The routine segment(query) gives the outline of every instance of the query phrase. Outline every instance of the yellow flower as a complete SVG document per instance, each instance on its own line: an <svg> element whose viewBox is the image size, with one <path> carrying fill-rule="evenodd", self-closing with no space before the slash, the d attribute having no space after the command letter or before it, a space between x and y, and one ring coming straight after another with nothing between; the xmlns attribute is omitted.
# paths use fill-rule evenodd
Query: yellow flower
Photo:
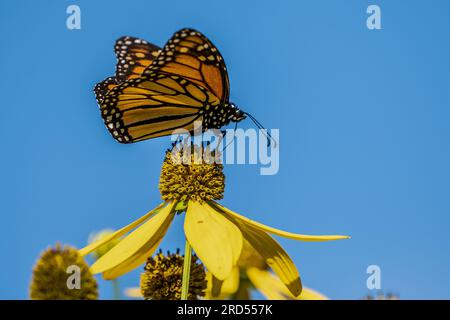
<svg viewBox="0 0 450 320"><path fill-rule="evenodd" d="M160 249L158 254L148 259L140 280L140 287L133 287L125 289L125 296L132 298L142 298L150 300L179 300L181 296L184 256L181 256L178 249L175 254L168 252L164 255ZM192 255L189 283L189 300L195 300L205 296L206 282L206 273L203 265L198 262L198 257Z"/></svg>
<svg viewBox="0 0 450 320"><path fill-rule="evenodd" d="M178 249L177 252L164 254L160 251L157 255L148 259L140 280L140 288L142 297L149 300L179 300L181 296L182 286L182 277L184 258L180 254ZM191 262L188 300L196 300L200 297L205 295L206 283L205 277L206 277L204 266L198 262L197 256L193 256Z"/></svg>
<svg viewBox="0 0 450 320"><path fill-rule="evenodd" d="M198 148L187 155L178 149L167 152L162 168L159 186L164 202L140 218L112 234L80 250L80 255L85 255L108 243L130 233L91 266L93 274L102 273L105 279L114 279L140 266L156 250L176 215L185 212L184 227L186 239L207 269L219 280L224 280L230 275L240 256L244 239L249 242L278 276L294 296L298 296L302 290L298 271L289 256L270 234L301 241L328 241L348 238L347 236L333 235L316 236L291 233L276 229L251 220L222 206L214 201L223 198L224 182L223 165L214 162L204 153L203 158L198 156ZM209 157L214 157L214 153L210 152Z"/></svg>
<svg viewBox="0 0 450 320"><path fill-rule="evenodd" d="M237 264L233 269L228 278L223 281L219 281L210 273L207 274L207 282L206 299L220 299L249 300L251 297L250 291L256 289L265 296L268 300L289 300L293 299L304 300L323 300L327 299L325 296L309 288L304 288L299 296L294 296L280 279L270 271L268 266L262 256L248 243L244 241L242 252Z"/></svg>
<svg viewBox="0 0 450 320"><path fill-rule="evenodd" d="M32 280L30 286L30 298L34 300L96 300L98 297L98 287L95 279L89 270L88 266L75 248L68 246L63 247L58 243L54 248L50 247L42 253L33 270ZM70 287L71 280L72 268L79 270L79 287Z"/></svg>

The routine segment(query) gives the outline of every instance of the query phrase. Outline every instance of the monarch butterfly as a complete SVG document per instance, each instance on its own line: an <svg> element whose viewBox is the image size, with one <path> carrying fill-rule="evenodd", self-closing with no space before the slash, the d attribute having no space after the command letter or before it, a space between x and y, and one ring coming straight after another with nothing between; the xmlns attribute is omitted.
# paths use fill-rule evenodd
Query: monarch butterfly
<svg viewBox="0 0 450 320"><path fill-rule="evenodd" d="M162 49L143 40L131 37L123 37L117 40L115 50L118 60L115 77L110 77L99 83L94 89L104 122L114 138L121 143L131 143L171 134L176 129L182 128L190 131L194 130L194 121L201 121L203 130L218 129L232 121L237 123L247 117L248 113L242 111L229 101L229 79L224 61L218 50L206 36L193 29L182 29L174 34Z"/></svg>

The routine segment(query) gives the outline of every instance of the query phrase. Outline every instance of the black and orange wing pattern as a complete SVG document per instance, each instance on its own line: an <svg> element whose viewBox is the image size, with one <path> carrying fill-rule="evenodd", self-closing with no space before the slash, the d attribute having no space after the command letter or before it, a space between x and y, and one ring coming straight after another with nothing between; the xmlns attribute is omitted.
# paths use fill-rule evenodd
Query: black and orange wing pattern
<svg viewBox="0 0 450 320"><path fill-rule="evenodd" d="M108 129L115 139L122 143L130 143L172 134L174 130L182 128L192 132L195 120L201 122L203 130L220 127L231 121L239 121L244 118L242 112L229 103L229 82L226 67L222 57L216 47L201 33L192 29L184 29L175 33L162 50L156 51L157 47L137 38L123 37L118 40L115 47L118 60L117 70L115 78L109 78L97 85L96 92L104 121Z"/></svg>
<svg viewBox="0 0 450 320"><path fill-rule="evenodd" d="M116 71L115 76L118 83L121 83L131 78L136 78L142 75L143 71L149 66L158 55L161 50L159 47L150 43L145 40L129 36L125 36L117 39L114 49L117 58Z"/></svg>
<svg viewBox="0 0 450 320"><path fill-rule="evenodd" d="M148 66L153 62L154 58L158 55L161 50L159 47L139 38L128 36L123 36L116 41L114 48L115 54L117 59L115 76L107 78L95 86L94 90L98 104L100 105L101 101L109 90L110 90L128 79L139 77Z"/></svg>
<svg viewBox="0 0 450 320"><path fill-rule="evenodd" d="M229 81L226 67L223 59L217 48L210 42L208 38L199 32L193 29L182 29L174 34L165 45L153 62L144 72L144 74L157 71L180 76L201 86L213 93L222 103L228 102L229 96Z"/></svg>
<svg viewBox="0 0 450 320"><path fill-rule="evenodd" d="M100 105L102 116L109 131L116 140L122 143L130 143L171 134L176 129L183 128L189 131L194 130L194 121L202 121L203 115L205 111L216 107L221 103L216 96L201 86L184 78L174 75L152 72L141 77L130 79L110 90L102 100Z"/></svg>
<svg viewBox="0 0 450 320"><path fill-rule="evenodd" d="M100 107L101 103L105 96L110 90L118 85L115 77L109 77L99 83L95 86L94 91L96 97L96 101Z"/></svg>

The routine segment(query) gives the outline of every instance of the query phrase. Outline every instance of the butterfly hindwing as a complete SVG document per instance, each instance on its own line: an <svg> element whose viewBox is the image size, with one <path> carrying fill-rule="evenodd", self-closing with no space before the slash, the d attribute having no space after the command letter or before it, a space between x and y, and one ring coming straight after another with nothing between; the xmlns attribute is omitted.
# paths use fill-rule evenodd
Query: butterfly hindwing
<svg viewBox="0 0 450 320"><path fill-rule="evenodd" d="M208 38L196 30L190 29L182 29L174 34L165 45L159 54L148 68L144 71L144 75L153 72L163 72L169 74L177 75L188 80L192 81L213 93L223 103L228 102L229 96L229 82L226 67L223 59L217 48L211 42Z"/></svg>
<svg viewBox="0 0 450 320"><path fill-rule="evenodd" d="M125 36L118 39L115 44L114 50L117 58L116 71L115 75L117 83L121 83L129 79L139 77L143 72L153 61L158 55L161 49L157 46L150 43L145 40L129 36Z"/></svg>
<svg viewBox="0 0 450 320"><path fill-rule="evenodd" d="M182 128L189 131L193 130L195 121L202 121L205 110L216 108L220 102L217 97L201 86L178 76L152 72L138 78L130 79L109 91L101 102L101 113L108 130L117 141L124 143L129 143L172 134L175 129Z"/></svg>

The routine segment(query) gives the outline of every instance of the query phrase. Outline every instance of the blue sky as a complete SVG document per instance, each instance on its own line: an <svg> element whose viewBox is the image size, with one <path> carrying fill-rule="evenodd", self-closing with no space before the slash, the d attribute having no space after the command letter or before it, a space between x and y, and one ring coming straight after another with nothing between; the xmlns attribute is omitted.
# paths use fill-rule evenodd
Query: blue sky
<svg viewBox="0 0 450 320"><path fill-rule="evenodd" d="M295 232L318 234L338 233L352 235L351 240L328 243L301 243L279 239L298 266L304 283L336 299L357 299L371 292L366 287L366 266L378 264L382 272L382 289L410 299L450 299L450 234L450 121L449 1L403 1L319 0L274 2L270 1L73 1L1 1L0 6L0 34L4 43L0 53L1 123L0 183L2 226L0 281L0 299L27 298L32 266L42 250L57 241L82 247L91 231L107 227L118 228L137 218L159 203L158 181L163 152L169 145L169 137L128 145L120 145L112 139L103 124L92 91L96 82L113 73L115 60L112 49L115 39L123 35L133 35L161 45L178 29L191 26L205 33L219 48L228 66L232 100L256 117L269 128L280 128L280 172L273 176L260 176L258 166L229 165L226 169L227 183L223 205L267 224ZM161 246L165 249L183 248L182 219L177 218ZM377 3L382 9L382 31L366 29L366 7ZM82 30L67 30L66 9L69 4L79 4L82 15ZM122 287L138 285L138 270L122 278ZM108 284L102 283L102 298L110 297ZM241 127L252 127L252 122L246 121Z"/></svg>

